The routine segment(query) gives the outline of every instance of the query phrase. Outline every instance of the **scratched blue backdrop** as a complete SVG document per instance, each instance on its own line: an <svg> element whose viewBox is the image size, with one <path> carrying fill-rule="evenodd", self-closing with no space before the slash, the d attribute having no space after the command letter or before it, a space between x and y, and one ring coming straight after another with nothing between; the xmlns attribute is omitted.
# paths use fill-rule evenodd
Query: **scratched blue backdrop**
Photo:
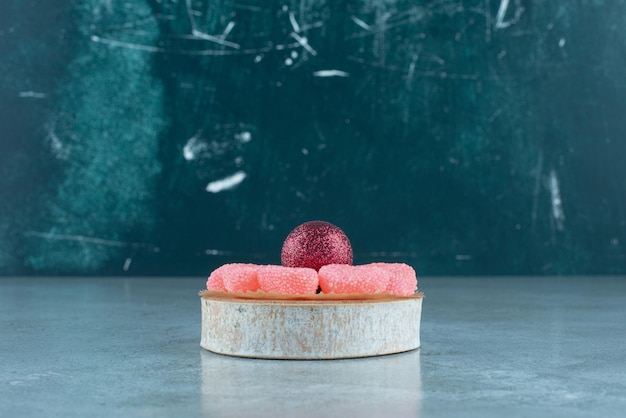
<svg viewBox="0 0 626 418"><path fill-rule="evenodd" d="M325 219L343 228L353 243L356 262L401 261L413 264L421 275L626 273L626 1L616 0L432 0L428 1L376 0L348 1L316 0L83 0L79 1L3 0L0 13L0 274L153 275L205 275L215 266L230 261L278 263L282 241L294 226L310 219Z"/></svg>

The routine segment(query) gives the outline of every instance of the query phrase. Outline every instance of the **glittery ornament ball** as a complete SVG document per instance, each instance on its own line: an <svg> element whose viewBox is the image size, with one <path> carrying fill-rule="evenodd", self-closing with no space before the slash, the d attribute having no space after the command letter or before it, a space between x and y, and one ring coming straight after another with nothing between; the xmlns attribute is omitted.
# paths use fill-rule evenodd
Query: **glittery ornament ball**
<svg viewBox="0 0 626 418"><path fill-rule="evenodd" d="M281 261L283 266L288 267L303 267L312 268L318 271L322 266L330 264L345 264L352 265L353 257L352 247L348 238L344 232L338 227L330 223L323 221L309 221L298 226L292 231L288 235L283 244L281 255Z"/></svg>

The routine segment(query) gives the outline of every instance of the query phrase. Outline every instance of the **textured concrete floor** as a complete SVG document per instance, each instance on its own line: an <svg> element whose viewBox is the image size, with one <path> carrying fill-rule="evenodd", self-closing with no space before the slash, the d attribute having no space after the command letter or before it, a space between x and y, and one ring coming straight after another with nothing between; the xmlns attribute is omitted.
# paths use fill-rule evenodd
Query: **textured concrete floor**
<svg viewBox="0 0 626 418"><path fill-rule="evenodd" d="M626 278L568 277L506 278L420 278L420 289L426 293L422 319L422 349L378 358L326 361L280 361L233 358L206 352L200 348L200 303L197 295L205 279L26 278L0 279L0 416L108 416L175 416L414 417L464 416L469 417L543 417L623 416L626 405Z"/></svg>

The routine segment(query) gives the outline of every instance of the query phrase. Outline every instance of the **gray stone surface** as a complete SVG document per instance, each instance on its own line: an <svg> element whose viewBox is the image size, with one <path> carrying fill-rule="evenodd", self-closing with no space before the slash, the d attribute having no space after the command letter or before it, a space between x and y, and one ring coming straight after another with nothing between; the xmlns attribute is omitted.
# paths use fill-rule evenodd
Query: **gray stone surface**
<svg viewBox="0 0 626 418"><path fill-rule="evenodd" d="M493 278L422 278L419 286L426 294L422 319L422 349L404 354L355 360L317 361L280 361L243 359L217 355L200 349L200 303L197 293L204 285L204 279L0 279L0 416L12 417L183 416L239 417L260 416L328 417L445 417L454 416L477 417L619 417L626 408L626 357L624 328L626 281L610 277L577 277Z"/></svg>

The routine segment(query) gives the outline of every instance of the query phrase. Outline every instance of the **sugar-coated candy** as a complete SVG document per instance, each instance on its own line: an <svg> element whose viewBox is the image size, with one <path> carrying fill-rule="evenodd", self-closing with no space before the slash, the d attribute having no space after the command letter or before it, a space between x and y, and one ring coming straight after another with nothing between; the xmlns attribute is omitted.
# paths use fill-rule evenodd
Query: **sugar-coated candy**
<svg viewBox="0 0 626 418"><path fill-rule="evenodd" d="M258 266L254 264L236 263L226 264L213 271L209 277L207 283L207 289L212 290L225 290L229 292L236 292L257 291L259 288L257 277L257 272Z"/></svg>
<svg viewBox="0 0 626 418"><path fill-rule="evenodd" d="M319 273L319 280L321 289L323 293L381 293L386 291L391 278L391 273L385 269L379 267L367 265L352 266L343 264L330 264L320 268Z"/></svg>
<svg viewBox="0 0 626 418"><path fill-rule="evenodd" d="M225 290L222 274L224 270L228 264L227 265L223 265L212 271L209 276L207 281L206 286L208 290L221 291Z"/></svg>
<svg viewBox="0 0 626 418"><path fill-rule="evenodd" d="M415 270L409 265L402 263L386 263L379 262L366 265L381 268L391 273L390 279L386 291L389 293L400 296L410 296L414 294L417 288L418 281Z"/></svg>
<svg viewBox="0 0 626 418"><path fill-rule="evenodd" d="M259 266L257 276L260 290L267 292L275 292L281 294L315 294L319 284L318 274L314 269L308 268L285 267L274 265L268 265L264 266Z"/></svg>

